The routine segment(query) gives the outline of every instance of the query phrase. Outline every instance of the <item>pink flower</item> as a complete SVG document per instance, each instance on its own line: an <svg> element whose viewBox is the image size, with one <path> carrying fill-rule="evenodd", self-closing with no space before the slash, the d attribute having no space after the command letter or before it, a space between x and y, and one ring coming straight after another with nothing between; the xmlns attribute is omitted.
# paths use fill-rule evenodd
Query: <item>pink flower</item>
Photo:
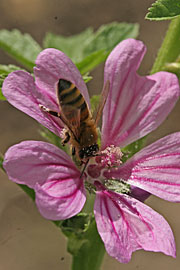
<svg viewBox="0 0 180 270"><path fill-rule="evenodd" d="M27 185L36 191L36 203L42 215L48 219L57 220L70 218L80 212L84 205L86 198L84 181L88 182L93 185L96 190L96 196L94 208L94 212L98 230L101 237L104 242L107 252L121 262L126 263L130 260L132 252L139 249L155 251L160 251L175 258L175 245L172 232L168 224L163 217L142 202L151 193L169 201L180 202L180 132L170 135L146 147L123 164L121 161L122 153L119 147L124 147L149 133L162 123L174 106L179 96L180 92L178 81L175 75L165 72L160 72L150 76L141 77L135 73L145 53L145 46L139 41L129 39L122 42L112 51L107 60L105 66L104 82L110 80L110 92L103 113L103 121L101 135L101 150L102 156L89 165L83 178L80 178L80 172L67 154L55 146L44 142L26 141L11 147L6 153L3 165L10 179L14 182ZM11 104L34 118L57 135L61 133L63 126L60 120L40 110L39 103L51 109L58 111L58 105L55 93L55 85L60 78L68 80L75 84L81 91L87 103L89 104L89 98L86 86L78 70L68 57L58 50L52 49L46 49L40 53L36 61L35 76L35 81L29 73L22 71L13 72L7 77L3 85L3 94Z"/></svg>

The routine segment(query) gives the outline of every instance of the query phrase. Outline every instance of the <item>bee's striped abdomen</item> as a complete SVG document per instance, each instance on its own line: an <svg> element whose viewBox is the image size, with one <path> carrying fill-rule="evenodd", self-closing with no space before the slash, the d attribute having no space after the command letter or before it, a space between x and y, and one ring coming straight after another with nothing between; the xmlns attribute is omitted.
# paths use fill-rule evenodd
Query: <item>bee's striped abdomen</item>
<svg viewBox="0 0 180 270"><path fill-rule="evenodd" d="M86 103L83 96L82 95L79 90L75 85L68 81L63 79L60 79L58 83L57 91L57 95L59 100L60 106L64 105L71 106L80 109L80 120L81 122L89 118L89 111Z"/></svg>

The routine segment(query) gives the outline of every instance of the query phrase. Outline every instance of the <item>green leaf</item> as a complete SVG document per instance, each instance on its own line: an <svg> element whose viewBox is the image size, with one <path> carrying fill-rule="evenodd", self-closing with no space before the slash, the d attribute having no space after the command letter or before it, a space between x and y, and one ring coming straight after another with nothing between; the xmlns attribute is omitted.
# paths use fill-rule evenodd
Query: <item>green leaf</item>
<svg viewBox="0 0 180 270"><path fill-rule="evenodd" d="M14 65L0 65L0 100L5 100L7 99L3 96L2 91L2 85L4 80L8 75L10 73L16 70L21 70L23 69L19 67Z"/></svg>
<svg viewBox="0 0 180 270"><path fill-rule="evenodd" d="M72 60L77 66L81 73L83 74L93 69L102 62L104 61L110 52L118 43L124 39L129 38L136 38L138 34L139 29L138 24L121 23L114 22L109 24L101 26L94 34L91 27L79 34L69 37L60 36L49 33L46 36L43 43L45 48L52 47L60 50L64 52L68 56L72 59Z"/></svg>
<svg viewBox="0 0 180 270"><path fill-rule="evenodd" d="M84 45L83 55L86 56L80 63L75 63L82 74L85 72L90 71L100 64L101 63L105 61L108 55L113 48L121 41L130 37L133 38L137 37L139 28L138 24L134 24L122 23L113 22L113 23L101 26L98 31L91 35L87 41Z"/></svg>
<svg viewBox="0 0 180 270"><path fill-rule="evenodd" d="M92 34L93 36L93 32L92 28L87 28L86 30L76 35L70 36L71 37L67 37L60 35L56 35L51 33L47 33L43 42L43 46L46 48L55 48L60 50L63 51L66 55L70 57L73 62L77 62L81 61L84 57L83 53L83 49L88 39Z"/></svg>
<svg viewBox="0 0 180 270"><path fill-rule="evenodd" d="M2 93L2 84L4 80L4 79L1 78L1 75L0 77L0 100L6 100L6 99Z"/></svg>
<svg viewBox="0 0 180 270"><path fill-rule="evenodd" d="M76 64L77 67L81 73L82 74L83 74L92 70L101 63L107 58L108 54L105 50L102 50L95 52L91 54L84 58L81 62L77 63Z"/></svg>
<svg viewBox="0 0 180 270"><path fill-rule="evenodd" d="M153 20L165 20L174 18L180 15L180 1L178 0L157 0L156 2L152 4L152 8L151 6L148 10L149 11L146 16L146 19Z"/></svg>
<svg viewBox="0 0 180 270"><path fill-rule="evenodd" d="M85 55L88 55L96 51L102 50L103 49L107 52L109 52L120 42L125 39L130 38L136 38L138 34L139 30L139 24L121 23L114 22L106 25L102 25L94 35L89 38L88 43L89 44L85 45L84 52Z"/></svg>
<svg viewBox="0 0 180 270"><path fill-rule="evenodd" d="M0 87L0 100L6 100L6 99L3 95ZM0 80L0 86L1 84L1 78Z"/></svg>
<svg viewBox="0 0 180 270"><path fill-rule="evenodd" d="M35 60L37 56L40 52L42 50L39 44L28 34L22 34L19 30L15 29L11 31L10 31L3 29L4 30L0 30L0 48L1 48L5 51L17 61L26 67L30 69L32 69L35 64Z"/></svg>
<svg viewBox="0 0 180 270"><path fill-rule="evenodd" d="M3 167L3 161L4 159L2 154L0 152L0 168L4 171L5 171Z"/></svg>
<svg viewBox="0 0 180 270"><path fill-rule="evenodd" d="M14 71L18 70L22 70L22 68L14 65L9 64L11 65L1 65L0 63L0 74L8 74Z"/></svg>
<svg viewBox="0 0 180 270"><path fill-rule="evenodd" d="M61 227L62 231L68 238L68 252L73 255L72 270L99 270L105 252L104 245L97 231L96 224L94 218L91 214L87 214L81 213L76 216L70 219L66 220L61 223Z"/></svg>

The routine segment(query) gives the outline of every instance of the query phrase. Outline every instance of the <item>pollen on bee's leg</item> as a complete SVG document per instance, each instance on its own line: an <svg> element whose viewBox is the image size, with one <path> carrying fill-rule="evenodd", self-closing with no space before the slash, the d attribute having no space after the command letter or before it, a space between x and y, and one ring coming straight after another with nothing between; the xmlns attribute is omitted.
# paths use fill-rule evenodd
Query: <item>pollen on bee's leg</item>
<svg viewBox="0 0 180 270"><path fill-rule="evenodd" d="M65 128L63 128L60 133L60 137L63 139L62 143L63 145L65 138L66 140L67 129Z"/></svg>
<svg viewBox="0 0 180 270"><path fill-rule="evenodd" d="M100 157L99 155L96 159L97 164L98 163L102 165L100 166L111 168L118 167L121 163L122 165L122 161L121 161L123 154L120 148L113 145L109 145L105 150L101 151Z"/></svg>
<svg viewBox="0 0 180 270"><path fill-rule="evenodd" d="M49 109L43 105L41 104L39 104L39 108L43 111L45 112L49 112Z"/></svg>
<svg viewBox="0 0 180 270"><path fill-rule="evenodd" d="M39 104L39 107L42 111L47 113L51 115L59 118L59 113L48 108L41 104Z"/></svg>

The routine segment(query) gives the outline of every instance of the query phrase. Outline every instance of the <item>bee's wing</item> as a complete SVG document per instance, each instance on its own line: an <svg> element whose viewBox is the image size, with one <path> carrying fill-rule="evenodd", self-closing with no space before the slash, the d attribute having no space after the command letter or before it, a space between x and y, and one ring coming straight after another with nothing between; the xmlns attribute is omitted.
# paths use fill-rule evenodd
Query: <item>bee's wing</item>
<svg viewBox="0 0 180 270"><path fill-rule="evenodd" d="M60 118L73 134L77 141L78 141L80 128L80 109L76 108L72 106L67 105L63 105L59 107L61 108L60 114Z"/></svg>
<svg viewBox="0 0 180 270"><path fill-rule="evenodd" d="M110 83L108 79L105 84L102 91L100 101L98 106L97 113L95 119L95 125L96 123L96 126L99 121L104 107L108 96L110 87Z"/></svg>

